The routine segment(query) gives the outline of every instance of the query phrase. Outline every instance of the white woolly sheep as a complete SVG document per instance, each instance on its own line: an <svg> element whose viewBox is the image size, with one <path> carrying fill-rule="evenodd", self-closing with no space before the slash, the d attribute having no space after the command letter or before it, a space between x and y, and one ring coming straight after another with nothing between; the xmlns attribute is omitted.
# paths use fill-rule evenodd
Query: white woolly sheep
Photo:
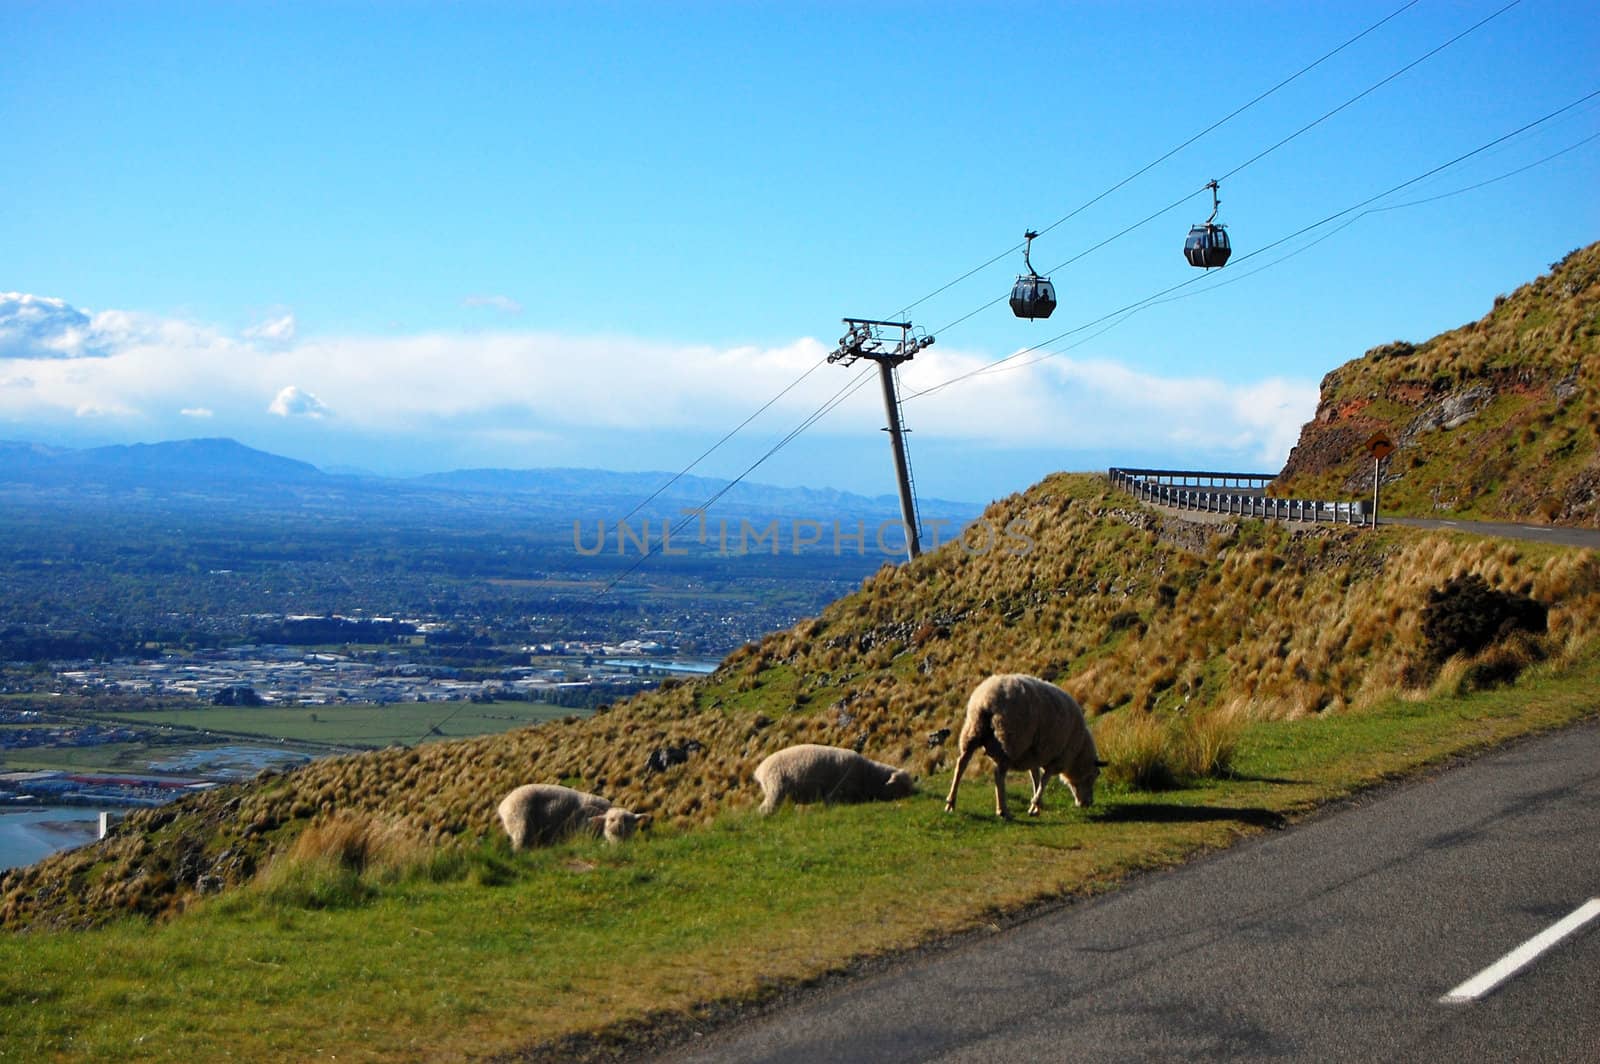
<svg viewBox="0 0 1600 1064"><path fill-rule="evenodd" d="M852 750L815 744L801 744L780 750L764 759L753 774L765 795L761 812L769 815L786 799L798 803L819 801L848 802L891 800L909 796L913 790L913 778L904 771L870 759Z"/></svg>
<svg viewBox="0 0 1600 1064"><path fill-rule="evenodd" d="M649 814L637 814L613 805L605 798L558 785L530 784L515 788L499 803L498 814L501 822L510 837L513 849L550 844L579 831L601 836L614 843L627 839L648 823Z"/></svg>
<svg viewBox="0 0 1600 1064"><path fill-rule="evenodd" d="M1005 776L1010 769L1027 769L1034 788L1028 814L1037 816L1042 810L1042 795L1050 775L1057 773L1073 793L1076 806L1092 806L1095 781L1104 762L1100 760L1081 708L1071 695L1048 681L1022 674L993 675L979 684L970 697L959 741L959 756L945 808L954 812L958 788L970 758L980 746L995 762L996 812L1002 818L1009 817L1005 789Z"/></svg>

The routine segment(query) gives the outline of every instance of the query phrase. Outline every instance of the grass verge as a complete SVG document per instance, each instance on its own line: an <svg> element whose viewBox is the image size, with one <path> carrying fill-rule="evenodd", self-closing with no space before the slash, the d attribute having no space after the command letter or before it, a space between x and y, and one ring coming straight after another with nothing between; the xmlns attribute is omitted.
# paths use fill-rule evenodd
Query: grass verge
<svg viewBox="0 0 1600 1064"><path fill-rule="evenodd" d="M0 937L0 1059L299 1059L327 1055L353 1060L476 1058L720 1002L750 1001L874 956L974 928L1038 902L1104 891L1134 871L1167 865L1283 822L1352 792L1521 735L1599 715L1600 660L1591 655L1561 675L1536 667L1516 688L1419 702L1391 701L1364 711L1247 726L1238 737L1232 777L1152 794L1111 787L1092 810L1074 810L1059 783L1051 786L1044 817L997 823L986 786L970 780L956 816L941 811L946 776L926 780L912 799L887 805L787 810L767 819L746 811L724 816L706 830L667 834L615 849L584 840L530 855L509 855L498 838L449 857L417 855L414 875L342 865L306 871L340 888L285 889L284 873L268 871L261 885L213 900L161 927L128 922L90 932L30 933ZM349 840L333 840L320 852L352 852Z"/></svg>

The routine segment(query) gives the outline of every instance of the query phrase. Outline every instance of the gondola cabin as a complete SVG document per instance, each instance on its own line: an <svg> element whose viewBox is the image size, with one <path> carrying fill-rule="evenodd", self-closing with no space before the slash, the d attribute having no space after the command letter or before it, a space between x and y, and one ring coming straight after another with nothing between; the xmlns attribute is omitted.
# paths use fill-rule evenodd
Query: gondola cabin
<svg viewBox="0 0 1600 1064"><path fill-rule="evenodd" d="M1015 317L1031 319L1048 319L1058 304L1052 281L1032 273L1018 277L1010 297L1010 305Z"/></svg>
<svg viewBox="0 0 1600 1064"><path fill-rule="evenodd" d="M1185 243L1184 252L1189 264L1195 267L1210 269L1224 266L1231 254L1231 247L1224 225L1211 223L1192 226Z"/></svg>
<svg viewBox="0 0 1600 1064"><path fill-rule="evenodd" d="M1057 306L1055 290L1049 278L1039 276L1032 268L1030 259L1031 241L1039 235L1036 231L1028 230L1025 234L1024 260L1028 273L1018 276L1010 297L1010 305L1016 318L1047 319Z"/></svg>

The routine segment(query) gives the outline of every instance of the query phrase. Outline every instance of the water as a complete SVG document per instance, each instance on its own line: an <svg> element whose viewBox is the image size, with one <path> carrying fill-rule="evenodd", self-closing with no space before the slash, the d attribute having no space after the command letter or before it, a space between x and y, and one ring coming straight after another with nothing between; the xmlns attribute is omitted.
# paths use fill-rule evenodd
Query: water
<svg viewBox="0 0 1600 1064"><path fill-rule="evenodd" d="M0 870L31 864L55 852L98 839L99 810L85 807L33 806L22 809L0 809Z"/></svg>
<svg viewBox="0 0 1600 1064"><path fill-rule="evenodd" d="M263 769L271 767L291 767L311 760L309 755L296 751L246 745L228 745L200 748L163 760L152 760L148 766L154 771L180 773L202 772L210 779L249 779Z"/></svg>
<svg viewBox="0 0 1600 1064"><path fill-rule="evenodd" d="M721 662L663 660L643 658L632 658L628 659L608 659L603 661L604 666L640 668L661 672L670 672L709 675L715 671Z"/></svg>

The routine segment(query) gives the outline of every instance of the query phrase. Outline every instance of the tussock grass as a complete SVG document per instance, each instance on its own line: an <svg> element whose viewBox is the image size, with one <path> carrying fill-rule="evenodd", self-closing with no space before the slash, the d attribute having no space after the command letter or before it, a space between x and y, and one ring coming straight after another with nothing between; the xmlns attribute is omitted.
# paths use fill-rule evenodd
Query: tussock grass
<svg viewBox="0 0 1600 1064"><path fill-rule="evenodd" d="M355 907L370 899L382 885L418 878L434 879L455 876L462 868L454 846L442 847L427 840L416 828L404 822L340 812L312 824L266 866L251 885L256 896L270 906L285 909L323 909Z"/></svg>
<svg viewBox="0 0 1600 1064"><path fill-rule="evenodd" d="M669 830L621 848L585 838L518 855L494 839L462 852L454 875L363 876L366 893L354 906L297 907L249 889L198 903L181 919L160 925L124 920L96 930L0 936L0 1048L22 1059L301 1059L324 1055L353 1060L480 1058L660 1014L691 1015L709 1001L753 1001L863 958L925 942L932 936L994 926L1027 905L1108 890L1130 872L1166 864L1283 822L1339 795L1522 733L1595 716L1600 660L1592 651L1559 676L1547 662L1529 669L1517 686L1301 720L1240 722L1232 774L1157 793L1109 789L1091 809L1073 809L1064 787L1053 783L1043 816L1001 823L984 802L951 815L941 811L947 775L931 778L908 800L859 806L785 808L769 818L744 808L727 811L702 830ZM376 864L383 827L331 822L299 851L310 863ZM471 867L499 869L492 889L475 880ZM1014 776L1013 801L1026 802L1026 784Z"/></svg>
<svg viewBox="0 0 1600 1064"><path fill-rule="evenodd" d="M1226 743L1207 741L1212 753L1184 754L1173 723L1312 719L1370 707L1398 694L1458 691L1417 666L1425 651L1420 618L1431 591L1464 574L1478 574L1492 587L1529 595L1550 607L1543 653L1563 662L1582 657L1600 632L1600 565L1593 552L1509 546L1471 536L1326 527L1298 530L1247 520L1216 530L1152 514L1095 478L1063 475L991 505L986 518L1032 542L1028 553L971 554L955 543L903 567L884 567L819 615L733 654L714 675L635 698L587 719L572 718L500 735L331 759L131 816L113 839L0 877L0 922L7 926L83 926L127 913L161 917L181 911L203 875L237 888L280 859L307 829L340 816L388 824L432 847L467 846L499 834L493 812L501 796L521 783L562 781L655 817L658 826L689 830L760 801L750 774L765 754L800 741L850 746L926 779L953 766L954 740L929 741L942 730L958 731L968 693L990 672L1023 671L1051 677L1079 698L1098 733L1123 718L1147 715L1162 742L1144 742L1151 780L1205 778L1226 771ZM652 752L692 741L702 748L660 773L647 767ZM1487 682L1510 662L1485 660L1444 669L1479 667L1471 683Z"/></svg>
<svg viewBox="0 0 1600 1064"><path fill-rule="evenodd" d="M1217 710L1201 714L1172 714L1164 717L1149 713L1114 714L1101 718L1095 738L1102 758L1110 762L1103 775L1109 784L1139 791L1164 791L1231 776L1244 730L1244 723Z"/></svg>
<svg viewBox="0 0 1600 1064"><path fill-rule="evenodd" d="M1373 465L1364 444L1374 431L1384 431L1399 444L1383 488L1384 510L1415 516L1451 515L1600 527L1600 504L1594 490L1600 471L1600 244L1592 244L1551 265L1551 272L1496 300L1493 309L1480 320L1421 343L1396 342L1376 347L1325 376L1317 415L1305 428L1284 472L1273 485L1274 494L1307 497L1370 497ZM1444 424L1465 411L1472 416L1462 424Z"/></svg>

